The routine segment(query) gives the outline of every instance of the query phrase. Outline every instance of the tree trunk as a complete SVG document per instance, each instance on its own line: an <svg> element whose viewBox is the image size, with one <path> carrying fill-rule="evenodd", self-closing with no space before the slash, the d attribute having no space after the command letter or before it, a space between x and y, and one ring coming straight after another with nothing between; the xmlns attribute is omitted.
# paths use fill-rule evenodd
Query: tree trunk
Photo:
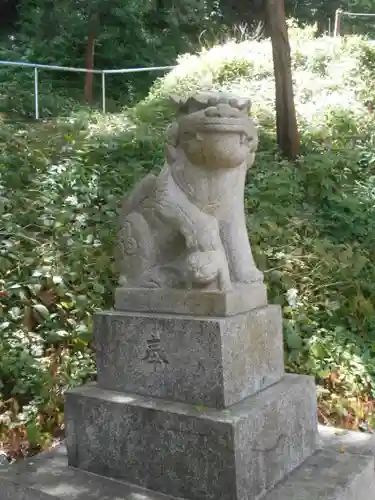
<svg viewBox="0 0 375 500"><path fill-rule="evenodd" d="M298 131L293 91L290 48L285 13L284 0L267 0L267 22L270 30L273 52L274 69L276 89L276 105L277 137L278 145L286 156L293 159L299 154L300 148L300 140Z"/></svg>
<svg viewBox="0 0 375 500"><path fill-rule="evenodd" d="M97 14L90 15L88 26L88 41L86 55L86 69L91 71L94 67L94 51L95 41L97 22ZM90 71L85 72L84 98L87 103L91 104L93 100L93 73Z"/></svg>

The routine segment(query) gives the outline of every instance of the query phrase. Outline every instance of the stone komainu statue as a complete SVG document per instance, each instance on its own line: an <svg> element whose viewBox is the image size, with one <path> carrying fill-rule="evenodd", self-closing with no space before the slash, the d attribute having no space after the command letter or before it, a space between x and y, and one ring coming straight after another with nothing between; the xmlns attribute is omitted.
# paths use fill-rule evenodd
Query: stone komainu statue
<svg viewBox="0 0 375 500"><path fill-rule="evenodd" d="M246 172L253 162L257 145L257 133L253 122L249 116L250 100L222 93L202 93L181 103L181 114L167 131L165 166L157 177L151 174L143 179L125 199L123 203L118 234L118 261L120 276L120 286L132 288L160 288L229 290L237 284L262 283L263 276L254 263L247 233L243 203Z"/></svg>

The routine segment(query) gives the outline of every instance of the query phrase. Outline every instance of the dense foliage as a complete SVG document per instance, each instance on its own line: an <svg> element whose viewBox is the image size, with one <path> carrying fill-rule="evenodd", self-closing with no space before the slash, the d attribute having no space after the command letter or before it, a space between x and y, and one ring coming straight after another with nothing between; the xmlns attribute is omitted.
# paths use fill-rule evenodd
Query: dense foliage
<svg viewBox="0 0 375 500"><path fill-rule="evenodd" d="M71 116L36 124L2 122L0 130L0 288L9 294L0 298L0 444L5 441L15 455L27 447L47 446L62 430L63 393L68 388L94 376L95 368L91 350L92 312L112 305L112 292L116 278L113 260L113 242L117 207L121 197L145 172L159 168L163 160L163 132L174 111L167 100L170 93L186 95L198 89L221 88L250 95L261 138L259 152L246 186L246 207L252 243L258 265L265 273L271 301L284 306L286 361L289 370L314 374L319 384L321 418L351 426L370 411L375 389L375 258L372 245L375 240L375 157L373 151L375 128L372 110L375 76L375 50L359 37L345 39L315 38L314 30L290 28L296 99L303 147L301 156L295 164L280 158L275 146L274 88L270 42L232 41L179 58L179 66L152 87L147 97L118 115L107 116L81 111L70 113L73 102L59 101L59 109ZM22 81L15 81L8 94L15 98L22 88ZM15 111L21 111L26 99L13 102ZM46 85L45 100L50 95Z"/></svg>
<svg viewBox="0 0 375 500"><path fill-rule="evenodd" d="M182 6L170 1L133 0L125 2L118 0L98 0L87 2L72 0L61 0L57 2L49 0L21 0L18 18L15 28L0 48L0 59L34 62L81 68L86 68L86 55L89 35L93 37L95 45L94 66L101 69L160 66L174 64L177 54L194 49L200 36L210 39L220 17L217 12L216 3L193 0L186 0ZM82 100L83 95L84 77L83 73L40 71L40 96L43 116L62 112L66 98ZM30 116L33 112L33 100L29 98L33 88L33 72L29 69L8 67L0 72L0 99L0 108ZM155 76L152 72L140 75L110 75L107 79L107 95L118 104L128 102L140 95L145 95ZM97 102L101 97L101 77L94 76L94 96Z"/></svg>
<svg viewBox="0 0 375 500"><path fill-rule="evenodd" d="M94 64L96 68L123 68L174 64L178 54L194 50L201 44L221 43L234 32L241 37L245 33L254 33L257 23L265 19L265 2L261 0L186 0L182 3L171 0L85 0L0 0L0 9L2 16L0 23L0 59L43 63L80 67L86 67L86 55L89 35L95 39ZM54 72L44 70L39 72L39 87L41 116L55 116L74 110L83 99L84 73ZM317 23L319 33L325 33L334 22L335 11L338 7L357 12L375 12L375 0L352 0L348 6L347 0L285 0L286 14L297 19L299 23ZM34 75L31 69L0 66L0 112L5 111L28 117L33 116L34 108L33 99ZM108 111L120 110L121 105L132 103L145 95L157 74L150 73L107 76ZM360 33L375 38L372 18L353 18L343 17L342 22L342 33ZM94 75L94 102L99 105L101 97L101 76Z"/></svg>

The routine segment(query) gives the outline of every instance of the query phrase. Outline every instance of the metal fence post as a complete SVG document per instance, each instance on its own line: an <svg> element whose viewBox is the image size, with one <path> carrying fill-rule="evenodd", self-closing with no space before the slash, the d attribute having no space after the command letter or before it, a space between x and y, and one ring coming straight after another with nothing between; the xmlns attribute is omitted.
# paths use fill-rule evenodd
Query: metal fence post
<svg viewBox="0 0 375 500"><path fill-rule="evenodd" d="M35 119L38 120L39 118L39 103L38 84L38 68L35 67L34 70L34 97L35 115Z"/></svg>
<svg viewBox="0 0 375 500"><path fill-rule="evenodd" d="M334 33L334 37L340 36L340 31L341 31L340 27L341 21L341 17L343 13L342 8L341 10L340 8L336 10L335 17Z"/></svg>
<svg viewBox="0 0 375 500"><path fill-rule="evenodd" d="M106 97L105 76L105 72L103 69L102 74L102 109L104 115L106 112Z"/></svg>

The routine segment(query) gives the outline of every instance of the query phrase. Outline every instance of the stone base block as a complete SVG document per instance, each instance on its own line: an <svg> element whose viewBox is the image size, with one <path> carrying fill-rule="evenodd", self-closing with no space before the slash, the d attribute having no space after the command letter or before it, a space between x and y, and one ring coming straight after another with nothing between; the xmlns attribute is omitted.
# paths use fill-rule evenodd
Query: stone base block
<svg viewBox="0 0 375 500"><path fill-rule="evenodd" d="M262 283L254 283L247 285L237 285L232 291L225 291L209 290L205 291L189 290L184 290L161 288L152 289L142 288L132 288L120 287L115 290L115 309L120 311L183 314L190 315L213 316L229 316L249 311L250 310L267 305L267 293L266 286Z"/></svg>
<svg viewBox="0 0 375 500"><path fill-rule="evenodd" d="M316 452L261 500L365 500L373 498L375 485L374 463L375 447L375 436L353 432L346 433L343 437L341 430L329 429L327 437L325 429L320 427L323 449ZM68 467L65 446L60 446L51 452L42 454L8 467L0 467L0 500L150 500L172 500L173 498L126 482L109 479L74 468Z"/></svg>
<svg viewBox="0 0 375 500"><path fill-rule="evenodd" d="M317 436L315 389L313 379L304 376L286 375L282 381L225 410L195 408L189 405L100 389L93 383L67 393L65 409L69 465L98 474L130 482L169 495L196 500L256 500L298 466L315 451Z"/></svg>
<svg viewBox="0 0 375 500"><path fill-rule="evenodd" d="M247 313L225 318L195 318L177 315L152 315L111 311L96 314L94 320L94 333L97 363L97 380L100 388L168 399L185 403L220 408L229 406L279 381L284 373L282 320L280 308L276 306L267 306Z"/></svg>

